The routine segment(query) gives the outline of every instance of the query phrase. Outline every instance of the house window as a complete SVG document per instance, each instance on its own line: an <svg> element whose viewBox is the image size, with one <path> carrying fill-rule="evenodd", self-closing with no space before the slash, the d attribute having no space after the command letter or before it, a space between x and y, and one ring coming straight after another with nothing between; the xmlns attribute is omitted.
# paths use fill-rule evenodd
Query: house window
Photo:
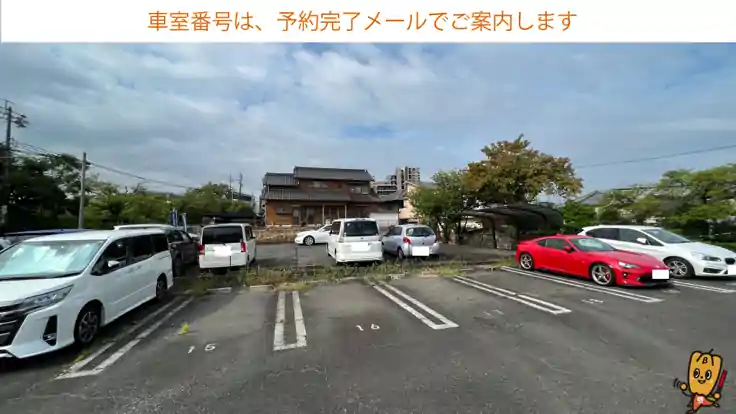
<svg viewBox="0 0 736 414"><path fill-rule="evenodd" d="M323 188L321 189L328 188L328 187L327 183L320 181L312 181L311 183L311 187L314 188Z"/></svg>
<svg viewBox="0 0 736 414"><path fill-rule="evenodd" d="M289 215L292 213L292 209L288 207L277 207L276 210L276 214L283 215Z"/></svg>
<svg viewBox="0 0 736 414"><path fill-rule="evenodd" d="M350 187L350 191L351 193L360 194L366 194L369 192L368 191L367 187L361 186L352 186Z"/></svg>

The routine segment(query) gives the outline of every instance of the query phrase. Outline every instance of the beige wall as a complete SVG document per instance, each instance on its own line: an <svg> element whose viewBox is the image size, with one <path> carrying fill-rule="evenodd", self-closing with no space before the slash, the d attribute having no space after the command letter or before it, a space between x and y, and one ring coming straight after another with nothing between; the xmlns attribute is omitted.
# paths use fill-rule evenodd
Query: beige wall
<svg viewBox="0 0 736 414"><path fill-rule="evenodd" d="M404 201L404 208L399 209L399 220L409 220L416 219L414 209L409 198L405 196ZM410 183L406 183L406 194L408 195L418 187L415 185Z"/></svg>

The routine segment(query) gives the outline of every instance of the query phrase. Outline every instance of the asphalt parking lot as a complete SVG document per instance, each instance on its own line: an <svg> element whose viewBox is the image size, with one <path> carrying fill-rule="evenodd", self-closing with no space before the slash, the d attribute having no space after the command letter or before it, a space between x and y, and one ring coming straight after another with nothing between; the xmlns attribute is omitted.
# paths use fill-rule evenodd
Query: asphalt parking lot
<svg viewBox="0 0 736 414"><path fill-rule="evenodd" d="M673 384L674 379L686 380L690 353L697 349L722 354L726 370L736 364L736 337L728 327L736 308L736 280L692 280L654 289L601 288L582 280L534 273L476 271L456 278L409 278L371 284L356 282L319 286L299 292L277 292L263 289L193 298L180 295L162 306L145 308L116 327L94 349L80 356L71 351L33 360L15 362L0 369L0 413L89 413L524 413L685 413L688 400ZM721 406L727 412L736 408L736 388L730 376L722 392Z"/></svg>
<svg viewBox="0 0 736 414"><path fill-rule="evenodd" d="M312 266L335 266L335 261L326 254L326 245L318 245L308 246L292 244L263 244L257 246L257 260L259 266L277 268L297 267L302 268ZM451 260L472 263L480 263L493 261L506 257L513 257L514 251L495 250L477 247L452 245L448 244L441 247L440 254L436 260ZM386 260L393 261L395 257L387 255Z"/></svg>

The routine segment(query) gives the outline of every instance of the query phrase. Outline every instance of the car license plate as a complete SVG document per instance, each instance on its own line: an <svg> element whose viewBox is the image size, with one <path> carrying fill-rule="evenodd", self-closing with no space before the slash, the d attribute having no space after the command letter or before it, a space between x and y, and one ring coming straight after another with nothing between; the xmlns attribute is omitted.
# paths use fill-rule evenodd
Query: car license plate
<svg viewBox="0 0 736 414"><path fill-rule="evenodd" d="M423 246L412 247L412 255L415 256L429 256L430 252L429 247Z"/></svg>
<svg viewBox="0 0 736 414"><path fill-rule="evenodd" d="M351 244L351 249L352 251L361 252L365 252L369 250L370 248L370 244L368 243L355 243Z"/></svg>
<svg viewBox="0 0 736 414"><path fill-rule="evenodd" d="M735 275L736 277L736 265L728 265L727 270L727 274L730 275Z"/></svg>
<svg viewBox="0 0 736 414"><path fill-rule="evenodd" d="M223 257L228 257L232 255L231 249L227 246L223 247L217 246L215 249L214 253L216 256Z"/></svg>
<svg viewBox="0 0 736 414"><path fill-rule="evenodd" d="M670 274L669 270L655 269L652 273L652 279L655 280L668 280L670 276Z"/></svg>

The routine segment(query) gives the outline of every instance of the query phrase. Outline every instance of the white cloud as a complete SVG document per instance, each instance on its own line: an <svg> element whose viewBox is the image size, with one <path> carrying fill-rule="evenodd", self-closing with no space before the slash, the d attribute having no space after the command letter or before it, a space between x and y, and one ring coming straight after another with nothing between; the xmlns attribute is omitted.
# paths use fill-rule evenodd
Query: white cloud
<svg viewBox="0 0 736 414"><path fill-rule="evenodd" d="M295 164L364 168L381 178L400 165L421 166L425 179L439 169L457 167L479 158L481 146L524 133L539 150L572 157L579 166L735 143L733 109L736 105L736 57L730 45L579 45L408 45L400 46L345 45L325 46L249 45L44 46L40 45L1 45L0 50L0 97L11 99L33 124L15 135L19 140L55 151L86 152L93 161L155 179L190 185L227 180L229 174L244 173L246 190L257 193L265 171L289 171ZM655 180L664 170L675 168L702 168L734 160L735 152L723 152L613 167L579 169L589 188L614 187ZM136 181L118 177L119 183Z"/></svg>

